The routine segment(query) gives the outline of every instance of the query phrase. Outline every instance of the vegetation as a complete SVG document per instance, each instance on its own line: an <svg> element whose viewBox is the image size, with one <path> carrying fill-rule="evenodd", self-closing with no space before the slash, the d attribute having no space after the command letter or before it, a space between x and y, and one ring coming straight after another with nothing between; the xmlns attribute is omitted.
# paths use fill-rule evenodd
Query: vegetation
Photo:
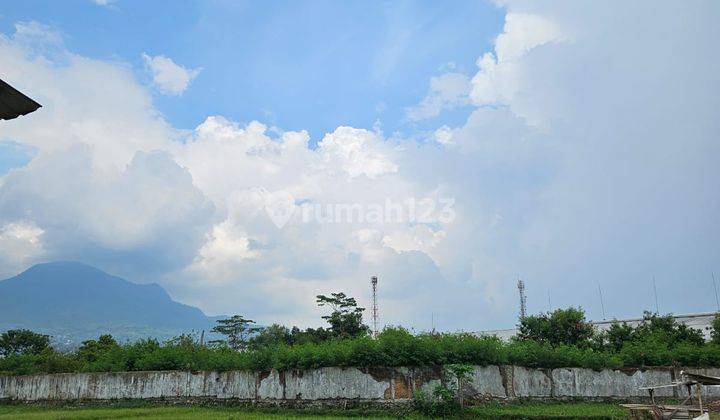
<svg viewBox="0 0 720 420"><path fill-rule="evenodd" d="M330 330L333 338L351 338L365 335L369 332L369 328L362 323L362 314L365 309L358 307L354 298L348 297L343 293L332 293L330 297L322 295L318 295L316 301L319 306L332 308L331 314L322 317L330 324Z"/></svg>
<svg viewBox="0 0 720 420"><path fill-rule="evenodd" d="M7 356L21 354L38 354L50 346L50 337L46 335L36 333L26 329L19 329L17 330L10 330L5 332L0 335L0 356Z"/></svg>
<svg viewBox="0 0 720 420"><path fill-rule="evenodd" d="M529 419L535 418L542 419L554 419L567 418L576 419L580 418L587 419L628 419L628 410L622 407L616 402L550 402L530 401L507 403L494 401L480 406L469 408L468 411L479 418L498 418Z"/></svg>
<svg viewBox="0 0 720 420"><path fill-rule="evenodd" d="M444 367L444 377L442 383L436 386L433 390L431 394L421 391L416 391L413 397L415 407L418 412L431 417L436 418L452 416L459 414L464 407L462 389L473 369L473 365L463 364L449 364Z"/></svg>
<svg viewBox="0 0 720 420"><path fill-rule="evenodd" d="M561 345L578 345L582 346L592 338L594 331L592 324L585 320L584 312L580 309L571 307L565 310L557 310L551 313L541 314L537 316L528 316L520 319L518 338L521 340L531 340L540 343L546 343L554 346Z"/></svg>
<svg viewBox="0 0 720 420"><path fill-rule="evenodd" d="M426 417L419 411L398 411L352 408L342 410L322 409L291 409L269 408L264 409L241 406L165 406L148 403L116 403L112 406L94 407L7 405L0 405L0 419L87 419L114 418L199 419L276 419L296 418L312 419L373 417L377 418L439 418L431 415ZM615 402L544 402L529 401L508 403L500 402L490 402L486 404L468 408L456 413L461 418L522 418L526 419L569 418L592 418L597 419L626 418L628 413Z"/></svg>
<svg viewBox="0 0 720 420"><path fill-rule="evenodd" d="M261 330L249 320L239 315L220 321L214 331L226 335L228 339L203 345L194 335L183 335L164 343L151 339L128 343L119 343L109 335L86 341L73 353L60 353L48 346L48 337L25 330L8 331L0 336L0 373L11 374L155 370L212 370L303 369L330 366L346 367L399 366L450 366L504 364L548 368L565 367L610 368L678 365L692 367L720 366L720 344L714 331L712 341L705 343L701 332L677 323L672 317L646 313L643 321L637 328L615 322L606 332L596 332L580 308L570 308L520 319L519 335L507 344L494 337L479 337L469 334L412 333L400 327L388 327L374 340L362 322L363 308L358 308L356 300L341 293L334 293L329 296L317 295L317 305L331 310L323 318L330 327L302 330L275 324ZM433 399L443 400L440 389ZM462 372L457 371L458 387Z"/></svg>
<svg viewBox="0 0 720 420"><path fill-rule="evenodd" d="M0 406L0 419L36 419L40 420L63 419L121 419L125 418L132 419L144 418L149 419L179 419L226 420L230 419L245 420L302 418L302 419L355 418L366 413L353 413L351 409L348 416L331 410L315 410L306 412L301 410L275 409L256 409L244 407L163 406L115 407L86 407L82 408L70 407L47 408L43 407L21 406ZM390 413L377 413L386 415L378 418L398 418Z"/></svg>
<svg viewBox="0 0 720 420"><path fill-rule="evenodd" d="M720 314L716 315L712 323L711 340L712 343L716 344L720 344Z"/></svg>
<svg viewBox="0 0 720 420"><path fill-rule="evenodd" d="M227 336L227 340L219 340L213 341L210 343L223 345L224 344L235 350L241 350L246 348L249 337L261 330L257 327L253 327L254 321L249 319L245 319L242 315L235 315L230 318L216 321L218 325L213 328L212 331Z"/></svg>

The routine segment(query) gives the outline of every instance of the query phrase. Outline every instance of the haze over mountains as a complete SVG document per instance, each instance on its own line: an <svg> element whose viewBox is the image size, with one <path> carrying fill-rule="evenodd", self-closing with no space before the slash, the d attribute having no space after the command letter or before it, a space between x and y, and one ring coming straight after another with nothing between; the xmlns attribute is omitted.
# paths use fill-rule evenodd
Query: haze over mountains
<svg viewBox="0 0 720 420"><path fill-rule="evenodd" d="M74 347L82 341L108 333L122 341L153 337L164 340L180 334L211 329L217 318L206 316L200 309L173 301L164 289L156 284L137 284L109 274L91 266L75 262L52 262L34 266L14 277L0 281L0 331L15 328L27 328L53 336L53 342L60 347Z"/></svg>

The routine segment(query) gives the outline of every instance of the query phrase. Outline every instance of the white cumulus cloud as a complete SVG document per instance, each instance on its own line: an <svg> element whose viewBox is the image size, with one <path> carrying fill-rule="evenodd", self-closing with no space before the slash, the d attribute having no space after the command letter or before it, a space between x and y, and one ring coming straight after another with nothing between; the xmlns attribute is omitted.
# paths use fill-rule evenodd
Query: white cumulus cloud
<svg viewBox="0 0 720 420"><path fill-rule="evenodd" d="M512 101L520 88L520 79L525 71L530 71L518 61L535 48L553 42L559 42L567 39L555 23L541 15L509 12L506 16L503 32L495 39L495 51L483 54L477 61L479 71L472 79L470 97L475 105L504 105Z"/></svg>
<svg viewBox="0 0 720 420"><path fill-rule="evenodd" d="M72 54L42 26L19 28L14 35L0 37L0 68L7 69L6 77L45 106L27 117L3 123L0 137L38 150L29 164L0 178L0 259L31 263L39 259L79 259L136 280L159 281L174 297L213 313L241 313L262 321L314 326L321 323L313 295L342 290L367 303L369 275L380 275L383 323L429 328L429 311L441 329L480 329L514 325L517 275L527 280L531 312L545 310L548 289L556 305L582 305L592 318L600 315L595 298L586 292L602 282L612 316L638 316L647 287L641 280L655 272L669 311L681 312L711 305L711 294L698 294L717 262L720 198L717 191L720 119L716 118L720 80L715 49L718 3L632 2L620 8L604 3L543 3L508 1L506 24L492 51L477 51L480 64L475 76L438 76L417 116L429 118L452 106L475 106L465 122L455 125L443 123L430 132L435 141L425 143L382 134L369 128L341 126L312 143L307 131L273 131L261 122L238 123L221 116L209 116L190 132L174 129L154 108L151 94L125 65ZM353 203L365 208L386 202L403 203L427 199L454 198L454 220L435 223L392 223L382 222L324 223L300 218L302 208ZM281 229L265 209L270 202L294 211ZM433 214L443 210L440 205L415 209ZM192 76L174 86L182 92Z"/></svg>
<svg viewBox="0 0 720 420"><path fill-rule="evenodd" d="M187 89L190 84L200 73L202 68L189 69L177 64L171 59L162 55L153 56L143 53L142 57L147 68L151 74L153 82L160 92L171 95L180 95Z"/></svg>

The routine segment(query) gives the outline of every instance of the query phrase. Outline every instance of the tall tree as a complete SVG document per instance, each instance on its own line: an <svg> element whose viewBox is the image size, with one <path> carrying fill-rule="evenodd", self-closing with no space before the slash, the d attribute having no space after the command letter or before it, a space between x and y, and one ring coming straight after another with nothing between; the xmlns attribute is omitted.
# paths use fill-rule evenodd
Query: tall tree
<svg viewBox="0 0 720 420"><path fill-rule="evenodd" d="M225 335L228 340L214 340L210 343L226 343L230 347L237 350L246 349L249 338L254 334L261 330L261 328L252 326L255 322L240 315L235 315L228 319L217 320L217 324L211 331Z"/></svg>
<svg viewBox="0 0 720 420"><path fill-rule="evenodd" d="M584 311L580 308L570 307L566 309L556 309L555 311L535 316L527 316L520 319L518 338L522 340L531 340L541 342L546 342L552 345L559 345L563 344L576 345L589 345L594 333L594 329L591 323L586 321Z"/></svg>
<svg viewBox="0 0 720 420"><path fill-rule="evenodd" d="M265 348L272 347L284 344L292 344L292 335L290 329L279 324L273 324L263 329L256 335L249 339L249 346L252 348Z"/></svg>
<svg viewBox="0 0 720 420"><path fill-rule="evenodd" d="M0 335L0 355L7 356L17 354L38 354L49 347L50 339L48 335L41 334L25 329L15 329L6 331Z"/></svg>
<svg viewBox="0 0 720 420"><path fill-rule="evenodd" d="M632 336L633 340L641 341L653 340L667 343L670 347L679 343L684 342L690 343L696 345L701 345L705 342L704 337L701 331L680 323L670 314L662 316L656 313L645 311L642 322L635 329Z"/></svg>
<svg viewBox="0 0 720 420"><path fill-rule="evenodd" d="M330 314L322 317L330 324L330 329L333 336L342 338L362 336L369 332L369 327L362 323L362 315L365 309L357 306L357 302L354 298L346 296L342 291L338 293L333 293L329 296L322 295L318 295L316 301L319 307L329 307L333 310Z"/></svg>
<svg viewBox="0 0 720 420"><path fill-rule="evenodd" d="M89 340L83 341L81 346L78 348L77 353L81 359L91 362L98 360L102 355L113 349L119 348L119 345L115 339L109 334L99 335L98 340Z"/></svg>

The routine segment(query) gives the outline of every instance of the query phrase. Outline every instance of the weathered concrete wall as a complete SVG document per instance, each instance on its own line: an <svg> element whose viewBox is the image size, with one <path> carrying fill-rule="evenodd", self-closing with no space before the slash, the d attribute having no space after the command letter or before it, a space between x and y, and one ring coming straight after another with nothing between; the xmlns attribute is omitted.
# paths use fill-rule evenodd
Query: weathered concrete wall
<svg viewBox="0 0 720 420"><path fill-rule="evenodd" d="M519 397L550 397L553 393L553 387L552 376L549 371L541 369L530 369L522 367L514 367L507 373L512 375L512 381L513 395Z"/></svg>
<svg viewBox="0 0 720 420"><path fill-rule="evenodd" d="M222 372L181 372L177 371L155 372L89 373L17 376L0 376L0 399L28 401L57 400L167 399L182 398L232 399L250 401L316 401L345 400L368 401L408 401L416 390L430 391L443 380L442 368L325 368L310 370L247 372L242 371ZM469 397L493 397L504 398L525 397L548 398L580 397L589 398L626 398L647 396L638 387L670 383L679 373L668 369L628 370L597 370L575 368L547 369L532 369L514 366L476 366L462 392ZM678 396L678 390L668 388L657 391L657 396ZM720 377L720 369L692 370ZM708 396L720 396L720 388L708 390Z"/></svg>
<svg viewBox="0 0 720 420"><path fill-rule="evenodd" d="M630 371L610 370L594 371L589 369L575 368L565 368L561 369L555 369L551 372L553 387L553 397L601 397L624 396L647 396L647 391L639 390L638 387L654 384L668 384L672 382L672 372L668 370L638 370ZM673 397L673 388L664 388L656 390L655 395L661 397Z"/></svg>

